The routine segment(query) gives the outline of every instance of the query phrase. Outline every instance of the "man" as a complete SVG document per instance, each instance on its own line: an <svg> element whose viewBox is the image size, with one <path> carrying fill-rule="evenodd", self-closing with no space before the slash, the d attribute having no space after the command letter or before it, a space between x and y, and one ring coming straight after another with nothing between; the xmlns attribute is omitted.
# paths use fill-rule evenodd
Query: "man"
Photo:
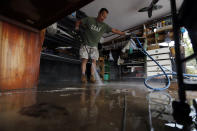
<svg viewBox="0 0 197 131"><path fill-rule="evenodd" d="M86 70L86 65L90 56L91 60L92 59L91 73L90 80L93 83L95 83L94 72L94 68L96 68L96 61L98 60L99 56L98 50L97 47L99 42L101 38L104 33L108 33L110 32L121 35L129 35L129 33L122 32L116 29L110 27L110 26L103 22L106 18L108 14L108 10L106 8L102 8L99 12L97 17L87 17L83 19L76 22L75 27L76 30L79 30L79 26L82 25L85 27L84 32L82 35L85 44L81 46L80 51L80 56L82 60L81 68L82 74L81 79L82 83L86 83L87 82L85 74Z"/></svg>

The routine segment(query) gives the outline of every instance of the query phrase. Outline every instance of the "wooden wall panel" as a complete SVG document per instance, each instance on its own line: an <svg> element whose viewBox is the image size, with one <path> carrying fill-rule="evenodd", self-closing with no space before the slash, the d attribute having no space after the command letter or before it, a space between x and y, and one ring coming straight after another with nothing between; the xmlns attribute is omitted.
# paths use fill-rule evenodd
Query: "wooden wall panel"
<svg viewBox="0 0 197 131"><path fill-rule="evenodd" d="M0 21L0 90L7 90L25 88L32 88L36 86L38 82L39 69L40 63L40 54L44 38L44 31L42 31L38 33L32 32L8 23Z"/></svg>

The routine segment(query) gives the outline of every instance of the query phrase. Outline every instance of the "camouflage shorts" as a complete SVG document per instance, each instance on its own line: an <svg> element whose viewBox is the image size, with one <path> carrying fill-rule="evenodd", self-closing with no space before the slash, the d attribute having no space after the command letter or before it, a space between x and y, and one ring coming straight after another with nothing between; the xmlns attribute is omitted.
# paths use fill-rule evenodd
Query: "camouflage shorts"
<svg viewBox="0 0 197 131"><path fill-rule="evenodd" d="M91 47L86 45L82 45L80 48L79 55L80 53L80 58L84 58L87 59L92 58L90 59L98 60L99 56L99 53L97 47Z"/></svg>

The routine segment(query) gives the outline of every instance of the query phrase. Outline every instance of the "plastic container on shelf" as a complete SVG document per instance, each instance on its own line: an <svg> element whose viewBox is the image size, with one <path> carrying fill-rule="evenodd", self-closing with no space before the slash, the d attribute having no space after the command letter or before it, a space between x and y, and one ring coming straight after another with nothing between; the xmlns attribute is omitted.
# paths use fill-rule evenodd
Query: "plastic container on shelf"
<svg viewBox="0 0 197 131"><path fill-rule="evenodd" d="M109 80L109 74L106 74L105 72L104 76L104 80L107 80L105 81Z"/></svg>

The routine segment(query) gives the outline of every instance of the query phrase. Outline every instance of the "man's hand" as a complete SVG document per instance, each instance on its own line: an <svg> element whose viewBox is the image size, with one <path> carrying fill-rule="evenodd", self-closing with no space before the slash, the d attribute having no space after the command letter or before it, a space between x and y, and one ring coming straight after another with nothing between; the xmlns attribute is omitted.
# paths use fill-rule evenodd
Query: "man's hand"
<svg viewBox="0 0 197 131"><path fill-rule="evenodd" d="M126 35L126 33L113 28L112 29L112 33L122 35Z"/></svg>
<svg viewBox="0 0 197 131"><path fill-rule="evenodd" d="M79 26L75 26L75 30L77 36L78 35L80 34L79 30Z"/></svg>
<svg viewBox="0 0 197 131"><path fill-rule="evenodd" d="M127 36L131 35L131 33L129 33L125 32L126 37Z"/></svg>
<svg viewBox="0 0 197 131"><path fill-rule="evenodd" d="M75 26L75 30L78 31L79 31L79 27L81 23L81 21L79 19L77 22L76 20Z"/></svg>
<svg viewBox="0 0 197 131"><path fill-rule="evenodd" d="M79 26L76 26L75 29L77 32L79 30Z"/></svg>

